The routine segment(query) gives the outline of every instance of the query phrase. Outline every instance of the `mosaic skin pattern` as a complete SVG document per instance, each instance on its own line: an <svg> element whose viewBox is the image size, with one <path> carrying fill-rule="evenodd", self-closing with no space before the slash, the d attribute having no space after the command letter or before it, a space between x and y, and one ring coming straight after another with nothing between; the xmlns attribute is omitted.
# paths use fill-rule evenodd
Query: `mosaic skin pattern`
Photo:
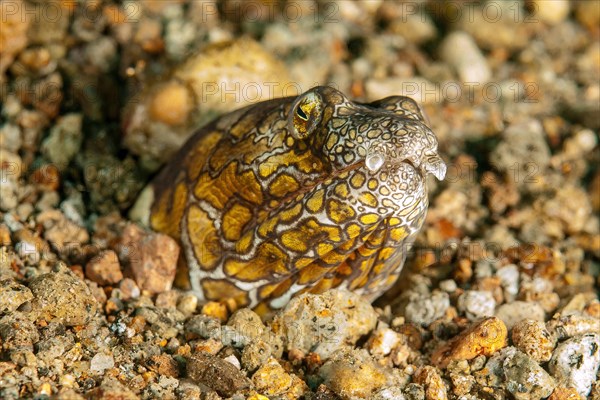
<svg viewBox="0 0 600 400"><path fill-rule="evenodd" d="M254 307L259 312L283 307L292 295L304 292L319 293L333 287L343 287L374 299L397 280L409 248L423 223L428 205L425 175L430 173L442 180L447 168L437 152L437 141L416 103L411 98L395 96L367 104L354 103L332 87L316 87L299 96L267 101L235 111L216 120L194 134L153 182L154 196L150 217L151 228L176 238L181 243L186 259L184 282L202 299L218 301L232 299L240 306Z"/></svg>

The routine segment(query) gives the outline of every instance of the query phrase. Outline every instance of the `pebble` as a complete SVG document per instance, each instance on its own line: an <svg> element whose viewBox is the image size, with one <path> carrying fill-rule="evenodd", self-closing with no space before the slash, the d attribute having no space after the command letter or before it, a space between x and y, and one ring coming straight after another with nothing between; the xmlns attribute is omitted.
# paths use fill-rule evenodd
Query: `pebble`
<svg viewBox="0 0 600 400"><path fill-rule="evenodd" d="M0 127L0 149L4 149L13 154L18 152L22 144L21 131L17 125L10 123L6 123Z"/></svg>
<svg viewBox="0 0 600 400"><path fill-rule="evenodd" d="M260 339L251 342L247 344L244 348L242 352L241 361L242 366L248 371L254 371L267 362L273 352L272 346L267 342Z"/></svg>
<svg viewBox="0 0 600 400"><path fill-rule="evenodd" d="M177 305L177 309L185 315L190 316L195 313L198 303L198 298L194 294L188 293L182 295L179 299Z"/></svg>
<svg viewBox="0 0 600 400"><path fill-rule="evenodd" d="M514 301L518 293L519 289L519 270L517 265L513 264L509 264L499 268L496 272L496 276L501 279L500 280L503 290L504 298L506 302L510 302Z"/></svg>
<svg viewBox="0 0 600 400"><path fill-rule="evenodd" d="M276 359L271 358L253 374L251 379L255 389L265 396L274 396L292 399L300 398L308 389L305 382L286 372Z"/></svg>
<svg viewBox="0 0 600 400"><path fill-rule="evenodd" d="M104 372L107 369L113 368L115 364L113 356L110 354L97 353L99 354L94 355L90 361L90 371L100 374Z"/></svg>
<svg viewBox="0 0 600 400"><path fill-rule="evenodd" d="M542 307L538 303L521 301L514 301L514 302L503 304L498 307L494 315L503 321L508 329L512 329L515 324L522 320L527 319L544 322L545 318L545 313Z"/></svg>
<svg viewBox="0 0 600 400"><path fill-rule="evenodd" d="M414 376L414 382L423 386L425 390L425 396L426 400L448 400L447 388L438 371L435 367L429 366L424 366L417 370Z"/></svg>
<svg viewBox="0 0 600 400"><path fill-rule="evenodd" d="M543 133L543 128L540 122L536 119L528 119L509 125L502 133L502 139L490 155L490 161L495 168L505 173L508 179L519 187L524 186L534 186L540 182L540 176L550 164L550 150Z"/></svg>
<svg viewBox="0 0 600 400"><path fill-rule="evenodd" d="M448 279L441 281L439 284L439 288L445 292L449 293L453 293L457 288L458 287L456 283L453 279Z"/></svg>
<svg viewBox="0 0 600 400"><path fill-rule="evenodd" d="M185 86L178 82L170 82L158 88L156 93L152 99L149 108L149 114L152 119L166 124L175 126L184 124L187 120L192 107L192 101L191 94Z"/></svg>
<svg viewBox="0 0 600 400"><path fill-rule="evenodd" d="M594 2L582 1L584 2L577 2L575 5L575 15L578 21L591 30L597 29L600 23L600 7Z"/></svg>
<svg viewBox="0 0 600 400"><path fill-rule="evenodd" d="M155 355L151 357L147 365L150 370L154 371L160 375L164 375L166 376L175 378L179 376L179 367L178 363L171 355L163 353L159 355Z"/></svg>
<svg viewBox="0 0 600 400"><path fill-rule="evenodd" d="M570 184L566 184L557 188L554 196L546 200L543 204L543 211L549 219L558 221L564 227L564 231L574 234L580 232L586 228L592 214L592 206L588 195L585 190L577 186Z"/></svg>
<svg viewBox="0 0 600 400"><path fill-rule="evenodd" d="M282 312L276 315L270 327L275 334L282 337L287 350L298 349L305 353L312 352L317 354L324 360L330 357L335 351L348 345L353 345L362 336L368 333L375 327L377 316L371 304L365 299L354 293L343 290L330 290L319 295L305 294L296 297L291 300Z"/></svg>
<svg viewBox="0 0 600 400"><path fill-rule="evenodd" d="M375 392L391 384L389 374L384 368L375 363L365 350L359 349L342 349L333 354L331 358L320 368L318 374L324 380L324 384L344 400L368 398Z"/></svg>
<svg viewBox="0 0 600 400"><path fill-rule="evenodd" d="M600 320L596 317L578 313L574 313L574 314L556 317L547 323L548 330L560 340L590 333L600 332Z"/></svg>
<svg viewBox="0 0 600 400"><path fill-rule="evenodd" d="M559 344L555 350L548 366L549 370L559 383L567 387L574 387L580 395L585 397L590 393L592 385L596 379L596 375L600 365L600 333L591 333L585 335L577 336L569 339Z"/></svg>
<svg viewBox="0 0 600 400"><path fill-rule="evenodd" d="M557 386L550 397L548 397L548 400L583 400L583 398L579 396L578 392L573 388L566 388L561 386ZM594 396L592 399L596 399Z"/></svg>
<svg viewBox="0 0 600 400"><path fill-rule="evenodd" d="M18 187L17 183L22 171L22 162L19 156L1 148L0 149L0 174L2 179L0 179L0 211L9 211L15 209L18 205Z"/></svg>
<svg viewBox="0 0 600 400"><path fill-rule="evenodd" d="M14 312L25 303L30 302L33 298L33 294L29 288L20 284L12 279L5 279L0 281L0 314L10 313Z"/></svg>
<svg viewBox="0 0 600 400"><path fill-rule="evenodd" d="M390 386L392 387L387 387L379 390L374 393L370 399L373 400L407 400L402 392L401 387L397 386Z"/></svg>
<svg viewBox="0 0 600 400"><path fill-rule="evenodd" d="M123 231L118 253L120 259L125 261L126 265L137 285L142 290L146 290L152 293L160 293L171 289L175 277L177 261L179 254L179 247L175 240L166 235L147 231L130 222Z"/></svg>
<svg viewBox="0 0 600 400"><path fill-rule="evenodd" d="M251 341L261 338L265 333L266 328L258 314L248 308L244 308L234 312L226 324L240 334L246 336Z"/></svg>
<svg viewBox="0 0 600 400"><path fill-rule="evenodd" d="M49 321L57 321L67 326L83 325L88 323L95 314L97 307L96 301L87 285L78 277L63 263L58 263L54 268L53 272L41 275L35 278L29 283L29 287L34 297L32 301L32 306L35 311L39 313L39 318Z"/></svg>
<svg viewBox="0 0 600 400"><path fill-rule="evenodd" d="M482 317L486 317L493 316L496 306L496 302L491 292L487 291L480 291L468 290L458 297L458 310L464 313L469 320L474 321Z"/></svg>
<svg viewBox="0 0 600 400"><path fill-rule="evenodd" d="M95 400L109 399L130 400L139 400L138 396L126 386L114 378L110 377L106 377L99 386L86 392L86 399Z"/></svg>
<svg viewBox="0 0 600 400"><path fill-rule="evenodd" d="M225 113L252 103L291 94L297 86L288 78L287 68L254 40L245 37L221 46L209 47L200 52L193 53L170 74L168 79L149 85L141 94L130 101L125 110L125 130L124 145L134 153L142 156L148 166L157 165L169 159L173 154L194 131L198 125L208 121L217 114Z"/></svg>
<svg viewBox="0 0 600 400"><path fill-rule="evenodd" d="M444 292L435 292L431 294L411 294L409 303L406 306L404 313L407 321L422 326L427 326L437 319L442 317L450 306L450 302L448 294Z"/></svg>
<svg viewBox="0 0 600 400"><path fill-rule="evenodd" d="M83 245L89 241L89 234L86 229L69 220L61 211L54 209L50 209L37 214L36 221L43 226L44 230L43 236L58 253L62 256L66 257L71 253L83 252Z"/></svg>
<svg viewBox="0 0 600 400"><path fill-rule="evenodd" d="M528 0L527 2L532 11L532 17L551 25L555 25L563 21L570 13L570 0L554 0L550 1L538 0Z"/></svg>
<svg viewBox="0 0 600 400"><path fill-rule="evenodd" d="M82 128L83 115L79 113L71 113L63 116L57 120L56 124L52 127L48 136L43 142L41 146L41 150L48 160L61 171L65 170L69 163L80 150L83 141Z"/></svg>
<svg viewBox="0 0 600 400"><path fill-rule="evenodd" d="M549 361L552 356L552 353L556 344L556 339L546 328L546 326L543 322L525 319L515 324L512 329L511 336L514 346L537 362L541 363Z"/></svg>
<svg viewBox="0 0 600 400"><path fill-rule="evenodd" d="M5 70L12 62L15 56L23 49L27 46L29 39L27 33L32 17L25 18L24 10L28 7L27 3L21 0L10 3L3 3L0 5L3 17L1 22L0 37L0 53L2 61L0 63L0 75L4 75Z"/></svg>
<svg viewBox="0 0 600 400"><path fill-rule="evenodd" d="M120 281L119 285L119 289L121 292L123 300L128 300L137 298L140 296L141 292L139 288L134 280L129 278L125 278Z"/></svg>
<svg viewBox="0 0 600 400"><path fill-rule="evenodd" d="M464 83L475 84L473 83L483 84L487 83L491 77L491 70L485 58L472 37L468 33L460 31L455 31L446 36L440 45L439 53L442 59L449 64L454 67L458 74L460 81Z"/></svg>
<svg viewBox="0 0 600 400"><path fill-rule="evenodd" d="M432 363L440 368L446 368L451 361L458 360L470 360L480 355L490 356L507 345L507 327L499 318L491 317L473 324L464 331L436 349L431 356Z"/></svg>
<svg viewBox="0 0 600 400"><path fill-rule="evenodd" d="M371 334L365 347L368 349L371 354L377 357L383 357L389 355L395 347L402 343L403 341L402 335L382 324Z"/></svg>
<svg viewBox="0 0 600 400"><path fill-rule="evenodd" d="M87 278L101 285L109 285L116 284L123 279L123 275L120 266L117 254L112 250L105 250L95 257L86 264L85 273Z"/></svg>
<svg viewBox="0 0 600 400"><path fill-rule="evenodd" d="M553 378L541 367L533 360L525 354L519 351L515 351L507 356L503 363L504 374L506 381L506 389L513 395L516 400L530 400L546 398L552 393L556 384Z"/></svg>
<svg viewBox="0 0 600 400"><path fill-rule="evenodd" d="M0 319L0 337L2 341L1 347L3 352L5 351L9 353L15 352L23 350L32 351L34 348L34 344L39 341L40 337L38 331L28 315L20 312L16 312L5 315Z"/></svg>
<svg viewBox="0 0 600 400"><path fill-rule="evenodd" d="M193 381L204 384L214 390L220 395L226 397L232 396L237 392L243 389L250 387L250 382L240 370L230 363L218 357L201 353L197 353L189 358L187 364L187 374Z"/></svg>

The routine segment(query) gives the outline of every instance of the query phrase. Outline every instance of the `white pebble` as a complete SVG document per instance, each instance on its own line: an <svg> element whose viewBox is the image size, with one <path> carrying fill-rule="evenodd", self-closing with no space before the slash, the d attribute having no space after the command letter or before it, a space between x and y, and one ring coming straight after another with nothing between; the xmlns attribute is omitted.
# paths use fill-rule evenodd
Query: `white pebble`
<svg viewBox="0 0 600 400"><path fill-rule="evenodd" d="M440 50L441 58L455 69L459 75L459 79L463 82L484 84L490 80L491 76L491 71L484 56L472 37L465 32L457 31L448 35L441 44Z"/></svg>
<svg viewBox="0 0 600 400"><path fill-rule="evenodd" d="M445 292L450 293L454 292L457 288L457 285L455 281L451 279L446 279L448 280L441 281L439 285L439 288Z"/></svg>
<svg viewBox="0 0 600 400"><path fill-rule="evenodd" d="M600 335L595 333L580 336L569 339L558 345L549 364L549 369L555 378L565 386L575 388L580 395L584 397L590 393L591 387L595 380L598 369L600 365Z"/></svg>
<svg viewBox="0 0 600 400"><path fill-rule="evenodd" d="M90 365L90 369L92 372L103 373L106 369L114 368L114 360L112 355L102 354L104 353L98 353L91 360Z"/></svg>
<svg viewBox="0 0 600 400"><path fill-rule="evenodd" d="M228 356L223 359L236 367L239 371L241 369L241 365L240 362L235 355L232 354Z"/></svg>
<svg viewBox="0 0 600 400"><path fill-rule="evenodd" d="M519 270L517 265L513 264L508 264L498 269L496 273L504 290L504 295L506 302L510 302L514 300L519 290Z"/></svg>
<svg viewBox="0 0 600 400"><path fill-rule="evenodd" d="M494 315L494 312L496 304L495 300L491 292L485 291L479 291L467 290L458 299L458 309L462 312L464 312L467 318L472 321L476 320L482 317Z"/></svg>

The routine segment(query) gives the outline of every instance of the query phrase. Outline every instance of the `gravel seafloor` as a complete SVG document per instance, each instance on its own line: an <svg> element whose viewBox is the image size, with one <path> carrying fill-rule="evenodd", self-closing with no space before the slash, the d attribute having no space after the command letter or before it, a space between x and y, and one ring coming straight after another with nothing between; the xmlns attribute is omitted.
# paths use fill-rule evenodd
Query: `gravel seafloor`
<svg viewBox="0 0 600 400"><path fill-rule="evenodd" d="M600 180L598 138L600 123L600 3L593 1L361 1L130 1L119 3L100 0L84 2L11 0L0 2L0 398L115 399L533 399L600 399L600 305L598 298L600 263ZM430 206L427 220L398 284L372 305L350 293L334 291L297 299L267 323L245 308L231 315L226 304L200 304L195 297L171 287L179 247L170 238L140 229L126 215L141 188L198 124L248 103L305 90L316 84L331 84L361 102L396 94L409 94L423 104L450 170L444 182L430 182Z"/></svg>

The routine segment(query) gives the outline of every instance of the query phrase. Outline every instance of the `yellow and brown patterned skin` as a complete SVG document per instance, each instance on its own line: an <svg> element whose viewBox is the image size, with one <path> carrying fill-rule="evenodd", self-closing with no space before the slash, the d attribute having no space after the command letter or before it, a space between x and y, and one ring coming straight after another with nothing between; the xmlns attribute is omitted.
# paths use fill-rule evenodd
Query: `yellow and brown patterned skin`
<svg viewBox="0 0 600 400"><path fill-rule="evenodd" d="M437 153L437 140L426 124L418 105L410 98L395 96L367 104L354 103L332 87L316 87L297 97L282 98L256 104L225 115L196 132L154 181L150 224L153 229L166 233L180 241L187 261L187 282L200 299L215 300L234 299L239 306L249 306L264 311L283 307L292 295L303 292L321 292L333 287L344 287L374 299L395 282L403 265L407 250L423 222L428 205L425 177L429 172L442 180L447 168Z"/></svg>

